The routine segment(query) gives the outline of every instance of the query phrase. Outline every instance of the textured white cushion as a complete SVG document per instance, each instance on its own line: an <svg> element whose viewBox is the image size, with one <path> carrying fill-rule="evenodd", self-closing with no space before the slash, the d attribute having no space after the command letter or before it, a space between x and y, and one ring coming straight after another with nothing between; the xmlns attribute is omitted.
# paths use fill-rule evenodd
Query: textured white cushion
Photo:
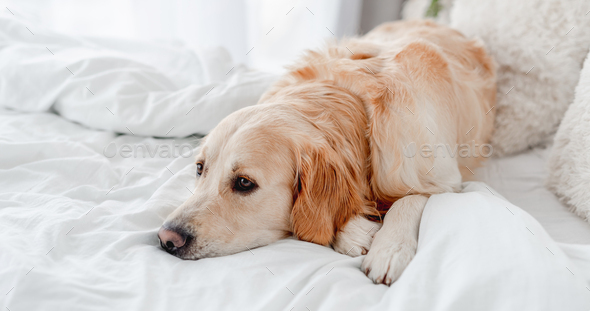
<svg viewBox="0 0 590 311"><path fill-rule="evenodd" d="M590 221L590 54L586 59L575 94L575 100L566 113L555 137L555 142L549 162L550 175L547 185L557 196L577 214Z"/></svg>
<svg viewBox="0 0 590 311"><path fill-rule="evenodd" d="M521 0L517 1L509 0L483 1L479 0L448 0L439 2L443 6L436 21L446 23L450 19L450 25L470 37L480 37L498 64L498 84L495 131L492 140L495 155L511 154L550 141L574 96L574 89L577 83L583 60L589 49L590 43L590 14L586 15L590 8L590 2L573 0ZM428 8L430 0L409 0L404 11L404 18L418 18L424 15L419 12Z"/></svg>
<svg viewBox="0 0 590 311"><path fill-rule="evenodd" d="M486 1L468 0L456 0L451 11L451 25L469 36L477 36L484 40L488 49L498 63L498 84L496 122L492 143L496 155L514 153L547 141L556 130L568 106L572 102L581 67L590 45L590 16L584 15L590 8L590 3L576 0L521 0L517 1L509 0Z"/></svg>
<svg viewBox="0 0 590 311"><path fill-rule="evenodd" d="M504 0L490 1L456 0L451 11L451 25L468 36L477 36L484 40L489 50L498 64L498 87L495 131L492 140L495 154L499 155L517 152L544 142L555 132L568 106L574 98L574 89L579 78L582 63L590 45L590 16L583 15L590 9L590 3L576 0L548 0L544 1L528 0Z"/></svg>

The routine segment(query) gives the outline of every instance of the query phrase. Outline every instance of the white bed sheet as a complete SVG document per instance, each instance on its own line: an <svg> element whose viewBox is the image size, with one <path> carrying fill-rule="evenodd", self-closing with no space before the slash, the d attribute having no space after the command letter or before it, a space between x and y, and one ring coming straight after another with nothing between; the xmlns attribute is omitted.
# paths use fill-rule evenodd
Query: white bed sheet
<svg viewBox="0 0 590 311"><path fill-rule="evenodd" d="M486 162L484 166L475 171L477 180L483 181L489 185L512 203L526 211L537 219L554 240L565 243L580 244L590 244L590 224L570 211L544 186L547 175L547 162L551 146L545 146L532 149L516 155L499 158L493 158Z"/></svg>
<svg viewBox="0 0 590 311"><path fill-rule="evenodd" d="M234 63L226 50L222 48L191 48L181 43L147 42L108 38L72 37L47 31L37 24L35 36L25 26L30 25L13 17L0 15L0 106L20 111L32 112L55 111L65 118L92 128L144 136L167 137L185 137L195 133L206 134L226 116L238 109L255 104L264 91L276 80L276 75L248 69L242 65Z"/></svg>
<svg viewBox="0 0 590 311"><path fill-rule="evenodd" d="M158 245L157 230L166 216L189 196L195 169L192 158L140 158L104 157L104 147L112 143L145 144L170 143L172 139L143 138L89 129L50 113L25 113L0 110L0 262L0 307L12 310L269 310L521 310L587 310L590 306L590 246L555 243L531 216L487 190L484 183L466 184L465 193L436 195L430 199L423 215L417 255L398 281L390 287L373 284L359 269L363 257L352 258L335 252L329 248L291 239L230 256L193 261L183 261L164 252ZM195 143L195 139L177 139L176 144Z"/></svg>
<svg viewBox="0 0 590 311"><path fill-rule="evenodd" d="M539 210L532 196L547 204L549 195L540 188L541 174L533 164L521 173L511 176L531 160L516 158L494 160L481 172L492 187L479 183L467 184L464 193L432 196L424 210L417 256L393 287L373 284L359 269L363 257L351 258L324 247L291 239L231 256L185 262L160 250L156 234L165 217L191 194L195 168L191 154L172 158L161 149L152 157L121 157L122 144L160 146L188 144L195 148L196 138L159 139L112 133L121 132L149 136L182 136L197 132L206 133L229 112L254 103L274 76L232 66L224 57L204 59L183 48L133 45L101 40L85 41L37 31L34 37L16 20L0 18L0 105L17 111L0 108L0 307L10 310L238 310L368 310L385 308L407 310L587 310L590 306L590 245L556 244L534 218L492 192L494 186L512 202L524 205L545 224L559 241L578 243L586 225L564 210L555 213L549 203Z"/></svg>

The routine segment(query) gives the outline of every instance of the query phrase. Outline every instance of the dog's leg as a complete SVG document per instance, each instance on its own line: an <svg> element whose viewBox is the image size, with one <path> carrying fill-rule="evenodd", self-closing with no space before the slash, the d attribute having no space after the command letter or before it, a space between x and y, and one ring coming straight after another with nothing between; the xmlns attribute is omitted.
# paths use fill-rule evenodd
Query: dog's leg
<svg viewBox="0 0 590 311"><path fill-rule="evenodd" d="M376 222L371 221L362 216L356 216L356 217L348 221L344 227L337 234L332 247L338 252L354 257L366 254L370 248L375 234L381 227L381 224Z"/></svg>
<svg viewBox="0 0 590 311"><path fill-rule="evenodd" d="M428 199L424 196L420 195L411 195L402 198L394 203L385 217L383 222L383 226L375 235L373 242L367 255L364 259L361 268L369 278L378 284L382 283L388 285L397 280L407 266L415 255L418 241L418 231L422 213Z"/></svg>

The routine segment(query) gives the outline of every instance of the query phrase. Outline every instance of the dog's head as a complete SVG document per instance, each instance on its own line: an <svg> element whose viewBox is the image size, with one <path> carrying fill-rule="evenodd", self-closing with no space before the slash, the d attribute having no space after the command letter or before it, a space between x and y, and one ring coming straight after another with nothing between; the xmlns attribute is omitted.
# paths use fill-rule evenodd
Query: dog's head
<svg viewBox="0 0 590 311"><path fill-rule="evenodd" d="M337 232L352 216L369 213L367 170L368 148L365 136L366 122L364 111L350 102L357 100L354 96L316 85L283 95L274 96L275 101L288 100L289 104L274 103L262 104L242 109L224 119L203 141L196 162L196 184L193 195L168 217L159 232L162 247L170 253L184 259L195 259L227 255L266 245L294 234L299 239L323 245L331 245ZM334 102L342 104L336 108L332 107ZM310 106L309 99L318 101ZM318 102L325 102L325 108Z"/></svg>

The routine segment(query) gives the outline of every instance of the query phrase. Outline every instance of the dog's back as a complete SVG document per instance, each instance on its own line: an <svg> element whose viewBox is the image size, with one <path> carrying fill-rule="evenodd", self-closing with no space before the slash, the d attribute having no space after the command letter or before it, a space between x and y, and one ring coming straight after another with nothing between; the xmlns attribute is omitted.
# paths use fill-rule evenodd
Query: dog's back
<svg viewBox="0 0 590 311"><path fill-rule="evenodd" d="M408 60L413 60L415 65L422 66L422 76L415 75L414 82L426 83L426 88L436 92L433 100L444 94L455 95L447 101L448 106L443 113L449 113L456 124L456 145L451 147L451 154L455 154L464 179L469 179L473 174L472 169L479 166L482 160L491 155L493 151L487 143L491 137L495 112L494 108L496 91L495 76L495 64L479 40L468 40L459 32L450 28L440 26L430 21L415 21L384 23L365 35L362 39L389 47L384 49L379 56L386 58L394 58L400 53ZM435 90L438 83L443 90ZM446 83L451 78L453 83Z"/></svg>
<svg viewBox="0 0 590 311"><path fill-rule="evenodd" d="M291 85L316 81L329 82L359 97L367 113L368 136L371 148L370 164L372 168L371 187L378 200L391 202L410 193L428 194L455 191L460 188L461 176L469 177L481 161L492 153L486 145L493 128L495 93L495 71L493 62L479 41L467 39L457 31L426 21L385 23L363 37L353 38L330 44L318 51L310 51L292 67L290 72L263 96L261 103Z"/></svg>

